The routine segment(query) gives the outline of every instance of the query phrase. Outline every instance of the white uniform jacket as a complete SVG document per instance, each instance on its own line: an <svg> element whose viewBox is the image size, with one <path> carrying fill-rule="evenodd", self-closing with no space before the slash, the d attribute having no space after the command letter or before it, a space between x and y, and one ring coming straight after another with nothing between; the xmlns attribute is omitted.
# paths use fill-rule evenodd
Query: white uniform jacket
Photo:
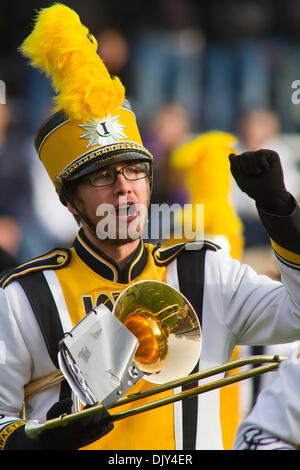
<svg viewBox="0 0 300 470"><path fill-rule="evenodd" d="M300 443L300 401L298 396L300 387L300 356L299 351L297 348L288 360L283 362L280 366L276 380L268 387L261 392L254 407L246 419L242 422L238 428L234 445L234 450L294 450L299 449Z"/></svg>

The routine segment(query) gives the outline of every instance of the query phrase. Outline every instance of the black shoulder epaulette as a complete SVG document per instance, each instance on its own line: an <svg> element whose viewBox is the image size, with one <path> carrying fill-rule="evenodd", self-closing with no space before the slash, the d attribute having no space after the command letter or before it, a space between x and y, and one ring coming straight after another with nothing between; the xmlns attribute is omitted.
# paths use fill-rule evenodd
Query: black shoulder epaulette
<svg viewBox="0 0 300 470"><path fill-rule="evenodd" d="M39 257L26 262L10 271L0 280L0 287L5 288L9 283L22 277L26 276L31 273L40 271L45 270L56 269L60 269L65 266L69 264L71 257L71 250L65 249L55 249L50 252Z"/></svg>
<svg viewBox="0 0 300 470"><path fill-rule="evenodd" d="M154 260L156 265L161 266L166 266L180 254L183 252L191 251L208 250L216 251L221 248L214 243L204 240L205 241L200 241L184 242L177 244L164 248L155 247L152 253Z"/></svg>

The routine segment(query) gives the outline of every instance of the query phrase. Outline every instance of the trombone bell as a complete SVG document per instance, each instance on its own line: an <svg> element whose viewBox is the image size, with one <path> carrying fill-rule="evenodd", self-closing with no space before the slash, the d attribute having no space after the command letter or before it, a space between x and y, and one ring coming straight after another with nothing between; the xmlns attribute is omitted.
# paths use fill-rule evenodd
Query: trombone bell
<svg viewBox="0 0 300 470"><path fill-rule="evenodd" d="M138 340L139 344L134 358L135 362L143 365L143 372L152 373L159 372L165 363L168 355L167 336L165 331L150 311L138 309L134 312L124 321L124 326L130 330Z"/></svg>
<svg viewBox="0 0 300 470"><path fill-rule="evenodd" d="M119 296L112 313L130 330L137 339L139 344L133 360L140 370L145 374L143 378L153 383L161 384L190 374L196 365L200 357L202 341L201 328L197 315L188 300L176 289L160 281L139 281L130 286Z"/></svg>

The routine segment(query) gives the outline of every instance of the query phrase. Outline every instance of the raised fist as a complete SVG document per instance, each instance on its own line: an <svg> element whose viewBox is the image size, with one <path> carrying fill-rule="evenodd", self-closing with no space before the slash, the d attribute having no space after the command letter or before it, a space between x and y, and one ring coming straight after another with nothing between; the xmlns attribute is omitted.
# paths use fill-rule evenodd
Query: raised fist
<svg viewBox="0 0 300 470"><path fill-rule="evenodd" d="M229 158L231 166L231 171L234 178L240 189L250 197L255 200L258 207L268 212L280 215L284 215L290 213L294 205L294 199L286 189L285 185L283 172L279 156L275 151L262 149L263 150L245 152L239 155L230 154Z"/></svg>

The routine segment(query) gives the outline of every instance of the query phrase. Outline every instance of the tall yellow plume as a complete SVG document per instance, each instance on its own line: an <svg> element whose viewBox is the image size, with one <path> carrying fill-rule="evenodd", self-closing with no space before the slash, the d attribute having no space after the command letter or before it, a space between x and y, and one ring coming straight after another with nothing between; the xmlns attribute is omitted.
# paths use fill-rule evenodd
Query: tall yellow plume
<svg viewBox="0 0 300 470"><path fill-rule="evenodd" d="M125 97L125 90L118 77L111 77L109 73L97 52L97 41L84 25L82 25L79 17L75 11L59 2L48 8L41 9L36 16L34 29L21 45L20 50L25 57L29 58L32 66L45 73L52 81L52 85L57 95L55 99L56 111L63 110L68 118L77 121L87 121L93 118L101 118L108 112L122 105Z"/></svg>

